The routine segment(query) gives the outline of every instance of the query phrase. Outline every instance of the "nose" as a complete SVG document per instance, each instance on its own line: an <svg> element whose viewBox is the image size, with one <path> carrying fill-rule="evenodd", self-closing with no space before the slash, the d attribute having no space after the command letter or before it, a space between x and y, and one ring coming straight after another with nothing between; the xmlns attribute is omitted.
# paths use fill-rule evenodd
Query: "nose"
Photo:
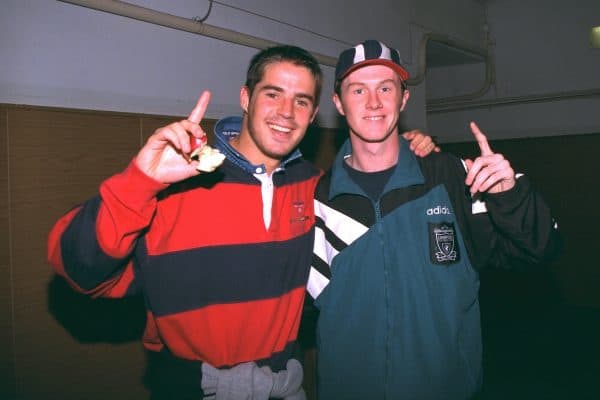
<svg viewBox="0 0 600 400"><path fill-rule="evenodd" d="M368 96L367 103L367 108L372 109L377 109L382 107L382 104L379 98L377 91L370 91Z"/></svg>
<svg viewBox="0 0 600 400"><path fill-rule="evenodd" d="M294 114L294 99L292 98L283 97L281 100L279 107L279 113L282 117L287 118L293 118Z"/></svg>

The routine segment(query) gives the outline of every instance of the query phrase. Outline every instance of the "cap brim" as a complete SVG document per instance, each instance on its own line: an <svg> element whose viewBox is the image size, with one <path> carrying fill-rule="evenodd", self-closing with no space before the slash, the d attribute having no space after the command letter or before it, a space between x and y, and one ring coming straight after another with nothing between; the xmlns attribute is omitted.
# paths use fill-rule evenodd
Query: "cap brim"
<svg viewBox="0 0 600 400"><path fill-rule="evenodd" d="M388 67L395 71L399 75L403 81L407 81L410 75L409 75L408 71L401 67L401 66L390 60L384 59L370 59L355 64L350 67L342 76L337 79L339 81L343 80L344 78L354 71L363 67L371 65L383 65Z"/></svg>

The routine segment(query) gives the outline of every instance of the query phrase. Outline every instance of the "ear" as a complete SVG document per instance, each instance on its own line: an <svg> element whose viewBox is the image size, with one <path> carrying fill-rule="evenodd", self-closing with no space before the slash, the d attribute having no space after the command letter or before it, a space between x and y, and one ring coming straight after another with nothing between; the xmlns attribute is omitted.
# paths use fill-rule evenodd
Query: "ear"
<svg viewBox="0 0 600 400"><path fill-rule="evenodd" d="M405 89L403 92L402 97L400 111L403 111L410 97L410 93L408 89Z"/></svg>
<svg viewBox="0 0 600 400"><path fill-rule="evenodd" d="M242 86L240 90L240 105L244 113L248 113L248 108L250 95L249 90L247 86Z"/></svg>
<svg viewBox="0 0 600 400"><path fill-rule="evenodd" d="M316 106L311 117L310 122L311 123L313 122L317 115L319 108L319 106Z"/></svg>
<svg viewBox="0 0 600 400"><path fill-rule="evenodd" d="M332 101L333 101L339 113L343 116L345 116L345 115L341 101L341 100L337 94L338 93L334 93L332 97Z"/></svg>

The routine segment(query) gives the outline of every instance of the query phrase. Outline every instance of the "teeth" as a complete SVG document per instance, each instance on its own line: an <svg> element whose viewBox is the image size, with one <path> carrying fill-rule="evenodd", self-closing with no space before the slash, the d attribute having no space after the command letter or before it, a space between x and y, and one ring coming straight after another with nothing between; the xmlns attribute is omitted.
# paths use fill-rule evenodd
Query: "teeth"
<svg viewBox="0 0 600 400"><path fill-rule="evenodd" d="M272 124L267 125L272 129L275 130L280 131L278 132L288 133L292 131L292 129L288 128L278 125Z"/></svg>
<svg viewBox="0 0 600 400"><path fill-rule="evenodd" d="M365 119L370 120L379 120L384 118L381 116L374 116L372 117L365 117Z"/></svg>

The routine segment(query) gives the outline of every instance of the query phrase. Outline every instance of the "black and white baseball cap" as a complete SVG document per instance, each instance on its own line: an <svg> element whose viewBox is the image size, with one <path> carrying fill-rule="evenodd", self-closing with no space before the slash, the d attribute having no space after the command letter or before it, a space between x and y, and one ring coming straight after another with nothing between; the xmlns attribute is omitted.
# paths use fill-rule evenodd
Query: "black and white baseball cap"
<svg viewBox="0 0 600 400"><path fill-rule="evenodd" d="M359 68L369 65L384 65L391 68L405 81L409 79L409 73L404 67L398 50L389 47L377 40L367 40L362 43L343 51L340 55L336 65L335 74L336 86L349 74Z"/></svg>

